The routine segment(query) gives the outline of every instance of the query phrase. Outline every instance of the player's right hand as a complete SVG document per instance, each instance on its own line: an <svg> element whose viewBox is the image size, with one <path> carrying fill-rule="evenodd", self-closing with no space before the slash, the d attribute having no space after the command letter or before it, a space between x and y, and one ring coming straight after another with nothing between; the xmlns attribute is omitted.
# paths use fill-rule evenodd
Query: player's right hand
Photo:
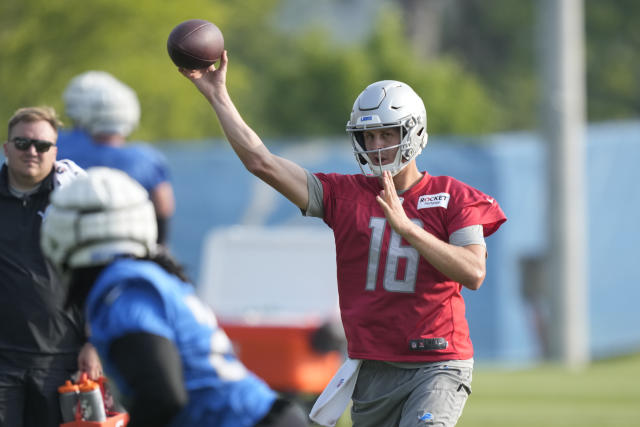
<svg viewBox="0 0 640 427"><path fill-rule="evenodd" d="M178 68L179 72L192 81L202 94L209 99L209 97L214 95L217 90L226 85L226 76L228 60L227 50L224 50L221 57L219 66L217 69L213 63L209 68L191 70L183 68Z"/></svg>

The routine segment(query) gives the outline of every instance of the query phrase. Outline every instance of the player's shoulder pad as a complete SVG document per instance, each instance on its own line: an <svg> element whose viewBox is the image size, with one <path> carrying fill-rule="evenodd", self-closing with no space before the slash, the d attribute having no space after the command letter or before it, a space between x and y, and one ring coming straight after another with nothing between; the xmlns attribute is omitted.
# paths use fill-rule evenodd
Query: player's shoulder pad
<svg viewBox="0 0 640 427"><path fill-rule="evenodd" d="M86 171L76 164L76 163L69 159L64 159L58 160L54 163L54 176L53 178L55 187L61 187L67 184L77 178L86 175Z"/></svg>

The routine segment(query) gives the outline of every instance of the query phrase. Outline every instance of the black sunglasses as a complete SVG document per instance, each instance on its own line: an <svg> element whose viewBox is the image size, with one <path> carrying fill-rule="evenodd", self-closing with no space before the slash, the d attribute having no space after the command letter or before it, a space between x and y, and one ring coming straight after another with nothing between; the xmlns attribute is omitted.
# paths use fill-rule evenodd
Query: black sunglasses
<svg viewBox="0 0 640 427"><path fill-rule="evenodd" d="M18 150L25 151L29 149L33 144L37 152L40 153L47 152L51 147L55 145L54 143L47 141L22 137L14 137L11 141Z"/></svg>

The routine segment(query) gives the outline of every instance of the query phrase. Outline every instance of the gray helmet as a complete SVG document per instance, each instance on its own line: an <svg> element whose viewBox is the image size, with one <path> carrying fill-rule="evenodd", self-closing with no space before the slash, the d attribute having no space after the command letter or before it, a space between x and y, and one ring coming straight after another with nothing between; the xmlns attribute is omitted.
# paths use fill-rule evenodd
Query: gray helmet
<svg viewBox="0 0 640 427"><path fill-rule="evenodd" d="M63 94L63 98L66 113L75 125L86 130L93 135L100 134L119 134L126 137L138 126L140 118L140 105L135 91L105 71L88 71L73 78L69 83Z"/></svg>
<svg viewBox="0 0 640 427"><path fill-rule="evenodd" d="M138 183L122 171L103 167L95 167L87 170L86 176L81 176L64 186L58 187L51 193L51 203L45 215L41 231L41 246L44 254L55 266L57 270L63 273L72 268L105 265L118 256L131 255L138 257L150 256L156 253L157 226L154 208L145 189Z"/></svg>
<svg viewBox="0 0 640 427"><path fill-rule="evenodd" d="M426 109L422 100L407 84L397 81L386 80L376 82L368 86L356 99L346 129L351 136L354 154L364 174L363 164L368 164L369 168L374 175L380 176L382 172L388 170L395 175L420 154L427 143L428 136L426 131L427 121ZM371 156L379 154L381 150L367 150L363 142L362 131L369 129L391 128L389 127L399 127L401 131L401 140L399 145L385 149L399 148L393 163L381 165L371 161Z"/></svg>

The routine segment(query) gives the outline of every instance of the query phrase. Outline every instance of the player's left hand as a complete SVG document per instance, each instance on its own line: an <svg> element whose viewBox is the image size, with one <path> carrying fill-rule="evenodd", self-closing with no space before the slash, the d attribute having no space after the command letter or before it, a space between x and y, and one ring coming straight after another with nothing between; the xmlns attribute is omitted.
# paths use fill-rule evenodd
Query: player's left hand
<svg viewBox="0 0 640 427"><path fill-rule="evenodd" d="M397 194L392 174L388 171L384 171L381 178L383 187L383 189L376 198L377 201L382 208L387 219L390 225L394 231L403 236L408 232L410 228L414 225L407 216L405 212L400 199Z"/></svg>
<svg viewBox="0 0 640 427"><path fill-rule="evenodd" d="M82 373L86 372L90 380L98 380L103 374L102 365L97 352L93 344L86 342L80 351L78 357L78 372L77 377L79 378Z"/></svg>

